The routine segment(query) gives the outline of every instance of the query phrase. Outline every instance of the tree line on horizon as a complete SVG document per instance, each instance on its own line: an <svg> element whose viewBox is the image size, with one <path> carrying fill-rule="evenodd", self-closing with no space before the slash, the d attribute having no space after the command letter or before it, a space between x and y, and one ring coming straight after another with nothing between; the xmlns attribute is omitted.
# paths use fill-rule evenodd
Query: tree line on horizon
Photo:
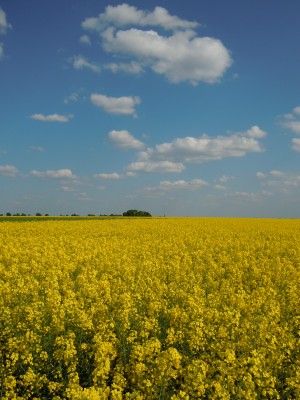
<svg viewBox="0 0 300 400"><path fill-rule="evenodd" d="M98 216L118 216L137 217L149 217L153 216L148 212L146 211L142 211L134 209L131 209L124 212L121 214L116 214L110 213L112 214L99 214ZM8 217L12 216L13 217L18 217L35 216L39 217L40 216L50 216L50 214L46 213L44 214L37 212L34 214L16 213L7 212L6 214L0 214L0 216L4 216ZM77 217L81 215L74 213L72 214L60 214L56 216ZM89 213L85 216L94 217L92 216L97 216L96 214Z"/></svg>

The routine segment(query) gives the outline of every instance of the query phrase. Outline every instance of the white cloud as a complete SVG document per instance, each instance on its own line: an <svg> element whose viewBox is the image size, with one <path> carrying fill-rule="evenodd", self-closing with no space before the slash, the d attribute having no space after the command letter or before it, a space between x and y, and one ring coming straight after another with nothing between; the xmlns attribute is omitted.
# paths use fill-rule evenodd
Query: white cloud
<svg viewBox="0 0 300 400"><path fill-rule="evenodd" d="M140 141L134 138L134 136L130 134L127 130L123 130L117 131L118 130L113 130L108 133L109 140L110 139L114 144L115 142L116 146L122 149L142 149L144 146L143 142Z"/></svg>
<svg viewBox="0 0 300 400"><path fill-rule="evenodd" d="M70 119L74 117L73 116L72 114L66 115L53 114L49 115L39 114L34 114L29 117L32 119L37 120L45 122L69 122Z"/></svg>
<svg viewBox="0 0 300 400"><path fill-rule="evenodd" d="M280 122L280 126L281 125L287 128L293 132L293 133L300 134L300 106L296 106L292 111L292 113L285 114L283 117L284 117L283 121Z"/></svg>
<svg viewBox="0 0 300 400"><path fill-rule="evenodd" d="M256 176L258 179L262 179L266 178L266 174L265 174L261 172L257 172L256 175Z"/></svg>
<svg viewBox="0 0 300 400"><path fill-rule="evenodd" d="M257 126L253 126L248 130L245 133L246 136L253 138L258 138L256 139L263 138L268 134L266 132L261 129Z"/></svg>
<svg viewBox="0 0 300 400"><path fill-rule="evenodd" d="M0 6L0 34L6 34L7 30L11 28L12 27L11 24L9 24L7 20L6 15L2 8Z"/></svg>
<svg viewBox="0 0 300 400"><path fill-rule="evenodd" d="M2 57L3 59L4 55L4 47L3 43L0 43L0 61Z"/></svg>
<svg viewBox="0 0 300 400"><path fill-rule="evenodd" d="M147 148L138 152L137 161L132 163L127 166L127 171L138 172L138 171L151 172L158 172L163 173L167 172L178 173L182 172L185 168L185 163L202 163L213 160L219 160L229 157L242 157L251 152L262 152L263 149L258 139L250 136L256 136L263 137L267 134L257 127L251 127L248 131L227 136L210 137L207 135L203 135L198 138L190 137L177 138L170 142L158 144L153 148ZM224 175L219 178L219 182L224 182L234 178Z"/></svg>
<svg viewBox="0 0 300 400"><path fill-rule="evenodd" d="M290 130L292 132L296 134L300 134L300 106L295 106L297 107L294 107L291 113L288 113L283 115L283 119L279 124ZM292 144L291 147L294 151L299 152L300 152L300 139L294 137L291 141Z"/></svg>
<svg viewBox="0 0 300 400"><path fill-rule="evenodd" d="M101 31L108 25L123 26L127 25L150 26L158 26L167 30L171 29L172 30L181 28L185 29L190 28L195 28L199 25L197 22L191 21L183 20L175 16L170 15L167 10L161 7L156 7L152 12L148 11L139 10L135 7L125 3L114 7L109 5L105 8L105 12L98 15L98 17L90 18L86 19L82 24L83 29Z"/></svg>
<svg viewBox="0 0 300 400"><path fill-rule="evenodd" d="M231 176L224 175L222 176L218 179L218 181L223 183L227 182L232 179L234 178Z"/></svg>
<svg viewBox="0 0 300 400"><path fill-rule="evenodd" d="M99 73L101 72L101 67L98 65L94 63L90 62L84 57L80 55L73 58L73 67L78 70L84 69L88 69L94 72Z"/></svg>
<svg viewBox="0 0 300 400"><path fill-rule="evenodd" d="M294 120L292 121L286 121L282 123L283 126L289 129L293 132L297 134L300 134L300 120Z"/></svg>
<svg viewBox="0 0 300 400"><path fill-rule="evenodd" d="M102 35L105 50L116 55L123 54L136 58L144 64L149 66L155 72L166 76L170 82L176 83L187 81L196 84L202 81L209 83L217 82L223 75L228 67L233 63L229 53L220 40L214 38L204 37L197 37L196 32L190 30L184 31L177 31L172 35L167 37L161 35L154 31L145 31L137 29L122 30L116 31L112 28L108 28Z"/></svg>
<svg viewBox="0 0 300 400"><path fill-rule="evenodd" d="M294 113L296 114L300 114L300 106L296 106L293 110Z"/></svg>
<svg viewBox="0 0 300 400"><path fill-rule="evenodd" d="M10 165L0 165L0 176L4 176L13 177L17 176L19 172L18 173L18 169L14 166Z"/></svg>
<svg viewBox="0 0 300 400"><path fill-rule="evenodd" d="M65 104L69 104L71 102L77 102L79 99L79 93L75 92L72 93L64 99L64 101Z"/></svg>
<svg viewBox="0 0 300 400"><path fill-rule="evenodd" d="M97 178L107 180L117 180L122 178L122 175L119 174L115 172L113 173L103 173L95 174L94 177Z"/></svg>
<svg viewBox="0 0 300 400"><path fill-rule="evenodd" d="M75 176L70 169L62 169L58 170L51 170L41 171L33 170L31 171L31 175L39 178L45 178L64 179L74 179L76 178L76 174Z"/></svg>
<svg viewBox="0 0 300 400"><path fill-rule="evenodd" d="M89 36L85 34L81 36L79 40L80 43L89 45L89 46L91 45L91 41Z"/></svg>
<svg viewBox="0 0 300 400"><path fill-rule="evenodd" d="M194 179L190 181L182 180L170 181L164 180L166 181L161 181L159 185L160 189L167 190L181 189L182 190L194 190L208 185L209 184L205 181L201 179Z"/></svg>
<svg viewBox="0 0 300 400"><path fill-rule="evenodd" d="M68 192L72 192L76 191L76 189L72 187L65 185L61 185L59 189L62 191Z"/></svg>
<svg viewBox="0 0 300 400"><path fill-rule="evenodd" d="M295 151L300 153L300 138L293 138L292 141L292 149Z"/></svg>
<svg viewBox="0 0 300 400"><path fill-rule="evenodd" d="M262 147L258 140L252 137L248 137L248 130L244 133L234 134L230 136L224 136L210 137L207 135L203 135L198 138L193 137L175 138L172 142L159 144L153 149L148 149L145 151L140 153L140 158L147 160L166 160L175 162L190 163L202 163L211 160L219 160L228 157L241 157L251 152L259 152L263 151Z"/></svg>
<svg viewBox="0 0 300 400"><path fill-rule="evenodd" d="M270 175L278 177L283 177L285 175L282 171L276 170L272 170L271 172L270 170Z"/></svg>
<svg viewBox="0 0 300 400"><path fill-rule="evenodd" d="M137 161L139 162L134 162L128 165L127 170L133 172L137 172L139 171L146 172L173 173L178 173L182 172L185 168L185 167L182 163L178 163L170 161Z"/></svg>
<svg viewBox="0 0 300 400"><path fill-rule="evenodd" d="M216 185L213 187L217 190L227 190L227 188L225 186L221 185Z"/></svg>
<svg viewBox="0 0 300 400"><path fill-rule="evenodd" d="M281 171L277 170L273 170L268 173L264 174L264 178L265 178L262 184L262 185L267 187L276 189L281 192L288 192L294 189L299 189L300 187L300 174L298 173L288 173Z"/></svg>
<svg viewBox="0 0 300 400"><path fill-rule="evenodd" d="M117 98L95 93L90 96L91 102L96 106L102 107L107 113L119 115L131 115L136 116L135 106L141 103L140 97L125 96Z"/></svg>
<svg viewBox="0 0 300 400"><path fill-rule="evenodd" d="M175 83L186 81L196 85L200 82L215 83L221 78L232 63L230 53L219 39L211 37L199 37L194 29L200 25L196 22L184 20L169 14L167 10L161 7L156 7L152 12L141 10L127 4L123 4L115 7L111 6L106 7L105 12L96 17L86 19L82 24L83 29L99 33L103 41L102 45L105 51L112 53L114 57L119 56L126 56L134 59L135 64L117 63L107 64L106 68L110 68L114 72L120 71L134 73L138 73L148 66L156 73L164 75L170 82ZM157 27L173 31L168 35L162 35L148 27ZM131 28L123 30L119 27L132 26Z"/></svg>

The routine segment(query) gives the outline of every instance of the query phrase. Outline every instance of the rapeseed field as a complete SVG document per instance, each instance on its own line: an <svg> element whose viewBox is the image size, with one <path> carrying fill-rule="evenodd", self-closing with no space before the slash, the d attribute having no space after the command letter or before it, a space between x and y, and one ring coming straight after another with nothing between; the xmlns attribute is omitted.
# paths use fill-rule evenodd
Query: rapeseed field
<svg viewBox="0 0 300 400"><path fill-rule="evenodd" d="M173 400L216 399L254 400L259 399L300 399L300 220L196 218L154 218L89 221L0 222L0 399L23 399L128 400L169 399Z"/></svg>

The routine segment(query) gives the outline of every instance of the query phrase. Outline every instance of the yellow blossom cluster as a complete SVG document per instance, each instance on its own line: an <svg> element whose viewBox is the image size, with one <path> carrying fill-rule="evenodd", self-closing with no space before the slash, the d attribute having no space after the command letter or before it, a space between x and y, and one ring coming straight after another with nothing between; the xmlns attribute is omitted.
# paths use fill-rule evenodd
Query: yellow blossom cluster
<svg viewBox="0 0 300 400"><path fill-rule="evenodd" d="M124 400L192 400L196 399L211 400L300 399L300 220L196 218L153 218L149 219L126 219L66 221L0 222L0 398L6 400L29 399Z"/></svg>

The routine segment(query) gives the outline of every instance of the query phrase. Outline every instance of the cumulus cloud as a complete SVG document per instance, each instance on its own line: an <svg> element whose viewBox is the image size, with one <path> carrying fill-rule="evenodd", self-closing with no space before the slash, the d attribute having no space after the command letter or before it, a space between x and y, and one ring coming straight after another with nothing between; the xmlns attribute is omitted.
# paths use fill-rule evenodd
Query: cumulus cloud
<svg viewBox="0 0 300 400"><path fill-rule="evenodd" d="M83 56L80 55L73 58L73 67L78 70L87 69L88 69L94 72L99 73L101 72L101 67L98 65L89 61Z"/></svg>
<svg viewBox="0 0 300 400"><path fill-rule="evenodd" d="M256 138L249 136L249 130L243 133L239 133L228 136L209 137L208 135L203 135L198 138L194 137L190 137L176 138L171 142L159 144L153 149L148 149L145 151L140 153L139 157L144 160L150 161L157 160L166 160L179 163L201 163L212 160L220 160L229 157L241 157L251 152L259 152L263 151L261 144Z"/></svg>
<svg viewBox="0 0 300 400"><path fill-rule="evenodd" d="M266 132L262 131L259 127L255 126L246 131L226 136L209 137L208 135L203 135L199 137L189 137L177 138L170 142L158 144L153 148L148 147L139 151L136 161L127 166L127 171L138 172L155 172L166 173L164 172L179 173L185 169L185 164L190 163L196 164L231 157L242 157L252 152L262 152L263 148L259 140L266 136ZM219 178L219 182L225 182L234 178L224 175Z"/></svg>
<svg viewBox="0 0 300 400"><path fill-rule="evenodd" d="M128 165L127 170L133 172L137 172L142 171L140 172L165 173L178 173L182 172L185 168L185 167L182 163L178 163L170 161L137 161L139 162L134 162Z"/></svg>
<svg viewBox="0 0 300 400"><path fill-rule="evenodd" d="M136 68L132 68L132 64L120 64L116 62L109 64L113 72L120 71L138 73L146 67L151 68L153 72L163 75L172 83L187 81L196 86L199 82L216 83L231 65L232 61L230 53L219 39L208 37L199 37L194 29L200 25L196 22L183 20L175 16L170 15L167 10L161 7L156 7L152 12L141 10L127 4L123 4L115 7L111 6L106 7L105 12L96 17L86 19L82 24L83 29L98 33L102 41L103 49L115 57L119 56L133 59ZM167 35L163 35L150 28L159 27L172 32ZM119 29L128 26L129 29Z"/></svg>
<svg viewBox="0 0 300 400"><path fill-rule="evenodd" d="M99 14L98 17L87 18L82 24L83 29L101 31L110 25L121 26L131 25L144 26L158 26L164 29L170 30L179 29L195 28L199 25L197 22L184 20L172 15L163 7L156 7L152 12L148 11L139 10L135 7L125 3L117 6L107 6L104 13Z"/></svg>
<svg viewBox="0 0 300 400"><path fill-rule="evenodd" d="M4 176L13 177L17 176L19 173L18 169L15 166L11 165L0 165L0 176Z"/></svg>
<svg viewBox="0 0 300 400"><path fill-rule="evenodd" d="M155 72L166 76L169 81L176 83L188 81L195 85L201 81L209 83L217 82L223 75L226 70L232 63L232 61L229 53L220 40L214 38L204 37L197 37L196 32L191 30L183 31L177 31L173 35L166 37L152 30L148 31L132 28L128 30L122 30L116 31L112 28L108 28L102 35L104 49L108 52L118 55L127 55L136 58L149 67Z"/></svg>
<svg viewBox="0 0 300 400"><path fill-rule="evenodd" d="M112 173L103 173L95 174L94 177L99 179L110 180L117 180L123 178L121 177L123 176L118 173L114 172Z"/></svg>
<svg viewBox="0 0 300 400"><path fill-rule="evenodd" d="M75 176L70 169L61 169L57 170L49 170L43 171L33 170L29 173L33 176L40 178L45 178L64 179L74 179L76 178L76 174Z"/></svg>
<svg viewBox="0 0 300 400"><path fill-rule="evenodd" d="M29 117L32 119L44 122L61 122L66 123L64 122L69 122L70 119L74 117L73 116L72 114L65 115L53 114L49 115L39 114L34 114Z"/></svg>
<svg viewBox="0 0 300 400"><path fill-rule="evenodd" d="M119 115L131 115L136 116L135 106L141 103L140 98L136 96L132 97L133 96L125 96L117 98L95 93L90 96L91 102L96 106L102 107L107 113Z"/></svg>
<svg viewBox="0 0 300 400"><path fill-rule="evenodd" d="M248 130L245 133L246 136L253 138L258 138L256 139L263 138L267 135L267 133L257 126L255 126L257 125L253 126Z"/></svg>
<svg viewBox="0 0 300 400"><path fill-rule="evenodd" d="M108 134L109 139L119 148L124 149L141 149L144 147L144 143L134 138L134 136L130 134L127 130L119 130L121 131L115 130L111 130Z"/></svg>
<svg viewBox="0 0 300 400"><path fill-rule="evenodd" d="M2 8L0 6L0 34L6 34L7 30L11 28L12 27L11 24L8 23L7 19L6 14Z"/></svg>
<svg viewBox="0 0 300 400"><path fill-rule="evenodd" d="M287 128L293 132L293 133L300 134L300 106L295 106L291 113L286 114L283 116L283 120L279 124Z"/></svg>
<svg viewBox="0 0 300 400"><path fill-rule="evenodd" d="M194 190L208 185L209 184L205 181L201 179L194 179L190 181L182 180L171 181L165 180L166 181L161 181L159 187L164 190L173 190L177 189L186 190Z"/></svg>

